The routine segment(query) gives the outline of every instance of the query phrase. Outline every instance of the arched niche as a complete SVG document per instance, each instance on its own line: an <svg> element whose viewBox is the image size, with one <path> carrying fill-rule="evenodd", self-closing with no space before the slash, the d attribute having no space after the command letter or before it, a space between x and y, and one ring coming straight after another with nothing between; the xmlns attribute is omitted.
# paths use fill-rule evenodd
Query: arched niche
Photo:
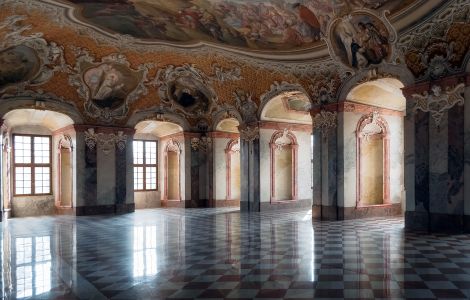
<svg viewBox="0 0 470 300"><path fill-rule="evenodd" d="M239 139L234 139L229 141L225 150L226 158L226 200L240 200L240 180L241 176L240 171L240 146Z"/></svg>
<svg viewBox="0 0 470 300"><path fill-rule="evenodd" d="M297 140L294 134L286 129L282 131L277 131L273 134L269 146L270 144L271 186L271 202L290 200L297 200L297 175L298 145Z"/></svg>
<svg viewBox="0 0 470 300"><path fill-rule="evenodd" d="M166 144L164 150L164 173L165 171L164 180L165 184L164 193L164 200L181 200L181 160L181 147L179 143L174 139L170 139Z"/></svg>
<svg viewBox="0 0 470 300"><path fill-rule="evenodd" d="M388 126L386 120L379 115L377 111L364 116L358 121L356 132L357 157L356 159L357 165L357 206L360 207L379 205L390 204L390 139Z"/></svg>
<svg viewBox="0 0 470 300"><path fill-rule="evenodd" d="M75 133L73 116L51 110L24 108L9 111L3 117L6 130L5 136L11 142L3 150L3 168L2 172L3 188L3 204L6 211L12 210L11 216L25 216L54 214L57 207L73 207L75 196L73 190L75 179L73 144ZM15 142L16 137L21 138L29 137L27 156L30 159L21 161L15 159L20 154L15 152L16 147ZM18 192L17 188L26 184L18 185L16 174L20 174L20 168L31 170L31 174L25 182L31 187L28 192ZM36 138L50 139L47 143L36 144ZM39 151L45 155L38 162L35 150ZM67 180L61 178L66 172ZM61 183L68 183L66 187Z"/></svg>
<svg viewBox="0 0 470 300"><path fill-rule="evenodd" d="M56 199L56 205L59 207L69 208L73 207L73 143L72 139L69 135L63 134L59 136L57 154L58 161L57 166L57 172L58 170L57 179L58 191Z"/></svg>

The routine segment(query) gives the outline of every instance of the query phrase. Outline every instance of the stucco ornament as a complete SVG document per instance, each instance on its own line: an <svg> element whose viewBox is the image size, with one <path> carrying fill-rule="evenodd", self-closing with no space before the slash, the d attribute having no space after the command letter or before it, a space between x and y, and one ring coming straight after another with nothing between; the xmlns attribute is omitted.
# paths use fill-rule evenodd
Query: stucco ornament
<svg viewBox="0 0 470 300"><path fill-rule="evenodd" d="M226 82L227 81L238 81L243 79L242 75L241 74L241 68L239 67L238 66L232 69L224 68L217 64L218 63L213 63L212 65L212 69L214 73L214 75L210 77L212 81Z"/></svg>
<svg viewBox="0 0 470 300"><path fill-rule="evenodd" d="M192 138L191 141L191 146L194 151L198 151L207 152L210 148L212 144L212 139L206 136L201 136L200 138L196 137Z"/></svg>
<svg viewBox="0 0 470 300"><path fill-rule="evenodd" d="M216 93L212 87L212 83L211 79L193 65L185 64L181 66L170 65L165 68L158 71L156 76L151 85L157 87L161 102L169 110L175 112L180 112L189 117L196 118L200 118L210 116L218 107L218 101Z"/></svg>
<svg viewBox="0 0 470 300"><path fill-rule="evenodd" d="M125 135L121 130L116 133L112 133L108 134L104 133L96 133L94 128L89 128L85 133L85 142L88 148L94 150L97 146L101 146L103 153L107 155L111 153L116 148L120 151L125 150L126 146L127 135Z"/></svg>
<svg viewBox="0 0 470 300"><path fill-rule="evenodd" d="M26 18L25 16L13 15L5 19L0 25L0 29L6 29L4 36L0 36L0 92L4 92L11 89L19 93L25 90L26 86L37 86L45 83L51 79L56 72L68 72L68 66L66 65L63 53L64 48L52 41L48 42L43 37L43 33L32 33L28 35L23 34L32 29L32 25L25 25L22 23Z"/></svg>
<svg viewBox="0 0 470 300"><path fill-rule="evenodd" d="M306 90L300 84L296 83L290 83L285 81L281 82L275 81L272 85L271 83L270 89L266 92L260 96L261 105L262 107L266 104L272 99L280 95L286 94L287 93L296 92L301 93L308 97L308 94Z"/></svg>
<svg viewBox="0 0 470 300"><path fill-rule="evenodd" d="M181 151L180 145L179 144L176 140L172 139L171 138L168 142L166 147L167 151L180 153Z"/></svg>
<svg viewBox="0 0 470 300"><path fill-rule="evenodd" d="M73 148L73 141L71 136L66 134L61 134L58 139L58 147L59 149L63 148L70 149L72 152Z"/></svg>
<svg viewBox="0 0 470 300"><path fill-rule="evenodd" d="M281 136L280 137L276 139L274 143L277 150L286 150L287 146L293 145L292 144L292 139L288 136L291 135L292 135L289 131L288 129L284 129Z"/></svg>
<svg viewBox="0 0 470 300"><path fill-rule="evenodd" d="M256 122L257 120L257 115L258 107L256 103L252 100L252 94L245 92L241 90L238 90L234 92L234 96L236 100L236 107L239 112L241 115L243 122L247 124L249 123Z"/></svg>
<svg viewBox="0 0 470 300"><path fill-rule="evenodd" d="M329 133L330 130L336 128L337 126L337 112L333 112L327 111L322 110L313 117L313 130L320 130L322 134L323 137L327 137Z"/></svg>
<svg viewBox="0 0 470 300"><path fill-rule="evenodd" d="M77 61L69 77L69 84L77 88L78 95L85 100L85 112L89 117L109 123L116 119L122 119L126 117L129 110L129 104L136 100L140 97L147 94L148 91L146 86L149 69L153 67L153 64L143 64L138 66L136 70L130 68L130 64L124 55L115 53L108 56L104 57L98 63L89 51L83 48L73 48Z"/></svg>
<svg viewBox="0 0 470 300"><path fill-rule="evenodd" d="M430 113L436 124L439 127L441 123L444 113L456 105L464 105L464 99L463 95L465 87L464 82L453 87L447 87L443 92L441 87L436 85L432 86L430 94L427 90L421 94L413 94L412 97L415 101L415 105L412 112L416 112L419 110Z"/></svg>
<svg viewBox="0 0 470 300"><path fill-rule="evenodd" d="M248 142L252 142L260 138L260 136L259 127L255 125L240 125L239 128L240 135L240 139L245 141Z"/></svg>
<svg viewBox="0 0 470 300"><path fill-rule="evenodd" d="M361 138L363 138L367 141L369 141L372 136L383 133L383 125L382 127L380 123L381 121L379 112L375 111L368 115L367 117L367 123L363 128L360 133Z"/></svg>

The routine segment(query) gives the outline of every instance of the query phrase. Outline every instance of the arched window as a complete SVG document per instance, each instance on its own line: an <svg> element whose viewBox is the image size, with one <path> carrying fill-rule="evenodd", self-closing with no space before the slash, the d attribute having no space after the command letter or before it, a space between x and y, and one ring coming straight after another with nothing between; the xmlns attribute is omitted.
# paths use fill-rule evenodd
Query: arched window
<svg viewBox="0 0 470 300"><path fill-rule="evenodd" d="M274 133L271 139L270 145L271 159L270 157L271 165L271 201L297 200L297 159L298 145L297 140L293 133L286 129L283 131L278 131Z"/></svg>
<svg viewBox="0 0 470 300"><path fill-rule="evenodd" d="M164 168L165 172L165 183L164 200L181 200L180 185L180 166L181 148L178 142L171 138L167 143L164 152L164 160L165 164Z"/></svg>
<svg viewBox="0 0 470 300"><path fill-rule="evenodd" d="M225 150L226 156L226 200L236 200L240 199L240 145L238 139L234 139L229 142Z"/></svg>
<svg viewBox="0 0 470 300"><path fill-rule="evenodd" d="M382 205L390 203L389 172L389 147L390 143L388 126L386 122L376 111L372 113L364 116L359 120L356 131L357 143L357 206L360 207L375 205Z"/></svg>

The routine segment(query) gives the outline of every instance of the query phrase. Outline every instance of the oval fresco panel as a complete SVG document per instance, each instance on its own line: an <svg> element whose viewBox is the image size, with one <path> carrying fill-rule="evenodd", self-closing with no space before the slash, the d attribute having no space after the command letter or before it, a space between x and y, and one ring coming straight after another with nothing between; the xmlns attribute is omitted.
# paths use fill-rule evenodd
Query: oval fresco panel
<svg viewBox="0 0 470 300"><path fill-rule="evenodd" d="M11 84L15 84L33 79L36 76L40 69L40 60L35 51L27 46L19 45L0 51L0 88L4 87Z"/></svg>

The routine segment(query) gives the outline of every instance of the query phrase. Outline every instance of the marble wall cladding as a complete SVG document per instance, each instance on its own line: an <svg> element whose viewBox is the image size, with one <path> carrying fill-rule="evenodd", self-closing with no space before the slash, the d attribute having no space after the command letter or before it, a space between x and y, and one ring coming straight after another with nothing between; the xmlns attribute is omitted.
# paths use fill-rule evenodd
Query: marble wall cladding
<svg viewBox="0 0 470 300"><path fill-rule="evenodd" d="M126 203L127 185L127 165L128 163L126 149L121 150L116 147L115 152L115 170L116 174L115 179L116 177L115 202L117 204L121 204ZM129 144L126 146L130 146Z"/></svg>
<svg viewBox="0 0 470 300"><path fill-rule="evenodd" d="M338 131L338 191L338 204L342 207L354 207L356 204L356 194L357 190L356 181L357 174L356 173L357 148L356 143L356 130L357 124L362 116L362 114L350 112L344 112L339 114Z"/></svg>
<svg viewBox="0 0 470 300"><path fill-rule="evenodd" d="M429 113L418 111L415 116L415 188L415 211L429 211L429 165L430 161L429 150L429 122L430 120Z"/></svg>
<svg viewBox="0 0 470 300"><path fill-rule="evenodd" d="M448 212L448 195L447 183L448 165L448 114L445 113L438 127L435 121L432 117L429 121L429 199L429 211L434 213L439 212Z"/></svg>
<svg viewBox="0 0 470 300"><path fill-rule="evenodd" d="M225 138L214 138L213 141L213 162L214 160L213 166L214 180L213 187L213 191L214 199L218 200L222 200L226 199L226 169L227 167L226 162L226 158L225 149L230 140L231 139Z"/></svg>
<svg viewBox="0 0 470 300"><path fill-rule="evenodd" d="M464 206L464 210L465 214L470 216L470 87L465 88L465 94L464 117L464 202L465 200ZM469 219L468 226L470 231L470 217Z"/></svg>
<svg viewBox="0 0 470 300"><path fill-rule="evenodd" d="M270 148L269 144L273 134L276 130L268 129L260 129L260 159L261 157L260 165L260 179L261 189L260 193L261 197L260 202L270 202L271 190L271 184L270 186L271 179L271 175L270 171L271 167Z"/></svg>
<svg viewBox="0 0 470 300"><path fill-rule="evenodd" d="M12 203L12 216L15 217L40 216L43 215L53 215L55 212L55 200L53 195L49 195L47 196L43 196L21 197L15 197Z"/></svg>
<svg viewBox="0 0 470 300"><path fill-rule="evenodd" d="M387 121L390 132L390 180L390 197L391 203L401 203L405 200L403 198L404 192L404 171L405 167L404 156L404 118L400 116L390 116L386 115L382 117Z"/></svg>
<svg viewBox="0 0 470 300"><path fill-rule="evenodd" d="M134 193L134 197L135 205L136 209L141 209L152 208L161 207L161 201L160 192L158 191L139 191Z"/></svg>
<svg viewBox="0 0 470 300"><path fill-rule="evenodd" d="M249 211L249 196L250 182L249 173L250 143L242 139L240 141L240 152L241 166L240 164L241 173L246 175L241 177L240 183L241 187L240 207L241 211Z"/></svg>
<svg viewBox="0 0 470 300"><path fill-rule="evenodd" d="M405 211L415 211L415 115L410 112L413 106L414 102L410 100L407 100L407 110L408 112L404 119L404 176L405 200L404 198L405 206Z"/></svg>
<svg viewBox="0 0 470 300"><path fill-rule="evenodd" d="M199 180L199 152L192 149L190 153L191 158L191 198L189 198L193 201L193 205L197 207L199 199L200 194L199 189L200 185Z"/></svg>
<svg viewBox="0 0 470 300"><path fill-rule="evenodd" d="M107 153L104 148L105 146L98 143L97 147L97 201L93 205L112 205L116 204L116 159L114 151Z"/></svg>
<svg viewBox="0 0 470 300"><path fill-rule="evenodd" d="M90 149L84 142L83 145L85 148L85 162L84 175L83 173L84 179L84 183L82 187L83 191L84 200L83 202L84 206L96 205L97 201L97 182L98 184L97 175L97 148Z"/></svg>
<svg viewBox="0 0 470 300"><path fill-rule="evenodd" d="M241 178L241 196L240 207L241 211L252 211L256 212L260 211L260 145L260 139L257 139L252 142L248 142L241 139L240 143L241 171L243 175Z"/></svg>
<svg viewBox="0 0 470 300"><path fill-rule="evenodd" d="M327 199L328 203L327 205L334 205L338 206L338 202L337 191L338 190L337 179L338 174L337 171L337 162L338 150L337 143L338 145L337 132L337 128L330 130L329 134L327 138L328 150L328 195Z"/></svg>
<svg viewBox="0 0 470 300"><path fill-rule="evenodd" d="M312 173L312 187L313 201L313 205L321 205L321 186L322 182L321 165L321 145L322 139L321 134L318 130L313 136L313 148L312 150L313 154Z"/></svg>
<svg viewBox="0 0 470 300"><path fill-rule="evenodd" d="M447 176L448 192L448 213L455 213L462 214L464 207L464 164L465 166L464 157L464 106L454 106L448 113L448 172Z"/></svg>

